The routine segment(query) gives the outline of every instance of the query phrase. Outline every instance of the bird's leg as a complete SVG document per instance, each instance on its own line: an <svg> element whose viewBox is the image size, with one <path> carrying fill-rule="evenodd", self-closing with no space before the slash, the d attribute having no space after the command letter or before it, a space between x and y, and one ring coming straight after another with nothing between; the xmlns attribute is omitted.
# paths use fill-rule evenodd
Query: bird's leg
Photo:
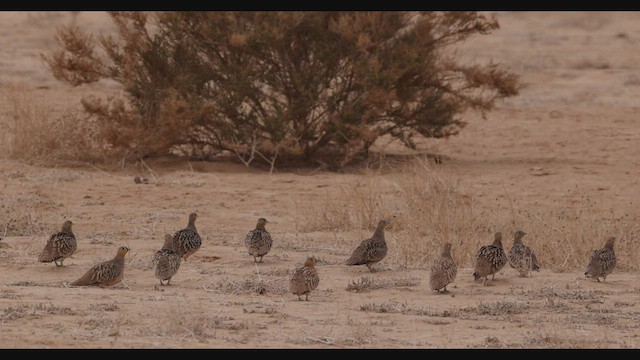
<svg viewBox="0 0 640 360"><path fill-rule="evenodd" d="M596 277L596 279L599 283L600 282L599 277Z"/></svg>
<svg viewBox="0 0 640 360"><path fill-rule="evenodd" d="M171 278L167 279L167 281L166 285L169 285Z"/></svg>
<svg viewBox="0 0 640 360"><path fill-rule="evenodd" d="M374 269L372 264L368 263L366 263L366 265L371 273L375 272L376 270Z"/></svg>
<svg viewBox="0 0 640 360"><path fill-rule="evenodd" d="M305 301L308 301L308 293L306 293L305 296Z"/></svg>
<svg viewBox="0 0 640 360"><path fill-rule="evenodd" d="M298 297L299 301L301 301L302 300L299 294Z"/></svg>
<svg viewBox="0 0 640 360"><path fill-rule="evenodd" d="M257 257L255 256L253 256L254 260L254 264L255 263L259 262L257 261Z"/></svg>
<svg viewBox="0 0 640 360"><path fill-rule="evenodd" d="M491 280L493 281L495 277L495 273L493 274L492 275L492 279Z"/></svg>
<svg viewBox="0 0 640 360"><path fill-rule="evenodd" d="M263 256L260 256L260 258L259 262L262 263L263 261Z"/></svg>
<svg viewBox="0 0 640 360"><path fill-rule="evenodd" d="M59 265L58 262L58 260L54 260L54 262L56 266L57 267L63 266L62 265L62 261Z"/></svg>

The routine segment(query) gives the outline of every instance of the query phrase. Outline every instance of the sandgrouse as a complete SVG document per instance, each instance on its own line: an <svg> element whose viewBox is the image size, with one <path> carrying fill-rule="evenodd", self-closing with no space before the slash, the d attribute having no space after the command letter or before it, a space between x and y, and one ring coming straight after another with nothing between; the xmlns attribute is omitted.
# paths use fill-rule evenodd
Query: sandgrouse
<svg viewBox="0 0 640 360"><path fill-rule="evenodd" d="M105 287L117 284L122 281L124 273L124 259L125 255L130 249L124 245L118 248L116 256L112 259L95 265L91 268L81 277L72 283L70 284L73 286L94 286Z"/></svg>
<svg viewBox="0 0 640 360"><path fill-rule="evenodd" d="M483 285L487 285L488 276L492 274L492 281L494 278L496 273L502 269L506 264L508 260L503 248L502 241L502 236L501 232L496 232L494 242L490 245L482 246L478 251L475 258L474 272L473 275L475 281L483 277Z"/></svg>
<svg viewBox="0 0 640 360"><path fill-rule="evenodd" d="M262 262L265 255L268 254L272 246L272 238L270 234L266 229L265 226L268 221L264 218L259 218L255 228L247 233L244 242L249 255L253 256L255 262Z"/></svg>
<svg viewBox="0 0 640 360"><path fill-rule="evenodd" d="M355 265L366 265L370 272L374 272L375 271L372 266L384 259L387 253L388 249L385 239L384 232L385 227L391 224L389 220L384 219L379 221L376 229L372 237L364 240L360 244L353 252L348 260L346 261L346 265L352 266Z"/></svg>
<svg viewBox="0 0 640 360"><path fill-rule="evenodd" d="M303 267L297 268L294 272L290 280L290 290L293 294L297 295L299 300L302 300L301 296L305 294L305 301L308 301L308 294L318 287L320 279L319 275L315 267L317 260L313 257L308 257L305 262Z"/></svg>
<svg viewBox="0 0 640 360"><path fill-rule="evenodd" d="M594 278L600 283L599 277L603 277L603 281L606 281L606 277L613 271L616 265L616 256L614 250L615 237L610 237L603 248L599 249L593 251L590 257L585 276L589 278Z"/></svg>
<svg viewBox="0 0 640 360"><path fill-rule="evenodd" d="M521 277L527 277L530 271L539 271L540 267L536 256L534 252L530 247L523 244L522 237L527 234L521 230L515 231L513 245L508 254L508 260L511 267L517 270Z"/></svg>
<svg viewBox="0 0 640 360"><path fill-rule="evenodd" d="M442 248L442 252L440 256L434 259L430 267L430 289L439 292L442 288L445 293L449 291L445 287L454 281L457 273L457 266L451 256L451 243L445 243Z"/></svg>
<svg viewBox="0 0 640 360"><path fill-rule="evenodd" d="M155 253L152 262L154 267L155 275L160 281L161 285L169 285L171 278L176 274L179 269L181 261L181 257L173 249L173 236L166 233L163 247ZM166 284L163 282L166 281Z"/></svg>
<svg viewBox="0 0 640 360"><path fill-rule="evenodd" d="M198 251L202 244L202 240L195 226L195 221L197 217L197 213L191 213L189 216L188 224L186 228L180 230L175 233L172 240L173 250L186 261L188 257Z"/></svg>
<svg viewBox="0 0 640 360"><path fill-rule="evenodd" d="M77 250L77 244L75 236L72 230L73 221L67 220L63 223L61 231L51 235L44 247L38 258L38 262L55 262L56 267L63 266L63 261Z"/></svg>

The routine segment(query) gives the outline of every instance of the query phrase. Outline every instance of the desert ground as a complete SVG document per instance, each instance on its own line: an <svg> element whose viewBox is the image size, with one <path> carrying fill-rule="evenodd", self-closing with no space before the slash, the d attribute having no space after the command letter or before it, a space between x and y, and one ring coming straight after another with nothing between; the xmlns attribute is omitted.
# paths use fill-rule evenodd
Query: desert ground
<svg viewBox="0 0 640 360"><path fill-rule="evenodd" d="M337 173L312 167L274 170L226 161L191 161L179 158L151 159L142 163L102 164L37 160L23 158L12 140L18 125L43 112L51 116L79 106L79 99L89 94L106 94L122 91L114 84L104 82L75 88L55 80L39 57L51 48L56 27L73 22L97 34L114 31L109 19L103 12L1 12L0 21L0 121L0 150L0 257L0 348L131 348L330 349L355 348L426 349L447 348L640 348L640 99L640 12L496 12L501 28L488 35L478 36L458 47L460 57L498 63L520 76L525 86L518 96L503 101L483 119L477 112L463 115L469 124L457 137L422 140L417 155L392 143L377 143L384 165L355 167ZM473 258L478 247L492 243L494 231L502 231L507 251L518 228L528 232L522 240L536 251L543 268L525 279L507 265L487 286L473 280ZM200 250L185 262L166 287L154 277L150 259L162 245L164 235L185 227L190 212L198 213L196 226L204 241ZM346 266L344 262L360 241L371 236L380 218L392 219L386 234L390 252L371 274L365 266ZM120 245L128 245L123 282L107 288L69 286L95 263L112 258ZM73 221L79 250L60 267L36 261L47 239L68 219ZM429 289L429 264L445 241L453 242L452 254L459 267L457 276L444 295ZM590 252L603 246L608 236L616 236L617 268L603 283L583 276ZM318 258L319 286L304 302L288 291L288 279L310 254ZM265 217L275 244L262 263L253 263L242 242L259 217ZM444 164L436 164L423 153L446 155ZM146 178L148 183L134 183L134 175Z"/></svg>

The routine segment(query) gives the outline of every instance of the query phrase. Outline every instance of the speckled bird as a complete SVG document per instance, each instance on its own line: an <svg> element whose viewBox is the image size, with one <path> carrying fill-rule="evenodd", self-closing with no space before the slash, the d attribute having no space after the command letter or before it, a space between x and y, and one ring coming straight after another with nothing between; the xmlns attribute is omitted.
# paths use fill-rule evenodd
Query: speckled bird
<svg viewBox="0 0 640 360"><path fill-rule="evenodd" d="M299 300L302 300L301 296L305 295L305 301L308 301L308 295L319 286L320 276L315 268L317 261L314 257L308 257L305 262L303 267L297 268L292 275L290 282L290 290L293 294L297 295Z"/></svg>
<svg viewBox="0 0 640 360"><path fill-rule="evenodd" d="M154 276L160 280L161 285L169 285L171 278L178 272L182 258L173 249L173 236L169 234L166 234L162 249L158 250L154 255L152 262L154 269ZM166 281L166 284L163 282Z"/></svg>
<svg viewBox="0 0 640 360"><path fill-rule="evenodd" d="M522 241L523 236L527 234L523 231L519 230L515 232L513 245L508 254L508 260L511 267L517 270L521 277L527 277L531 271L539 271L540 265L534 252L530 247L525 245Z"/></svg>
<svg viewBox="0 0 640 360"><path fill-rule="evenodd" d="M201 248L202 240L195 226L195 221L197 217L197 213L190 213L187 227L176 232L173 237L172 242L173 250L185 260Z"/></svg>
<svg viewBox="0 0 640 360"><path fill-rule="evenodd" d="M384 229L390 224L389 220L384 219L379 221L376 229L372 237L364 240L360 244L352 253L350 257L345 264L351 266L356 265L366 265L370 272L374 272L373 265L383 260L387 253L388 247L385 238Z"/></svg>
<svg viewBox="0 0 640 360"><path fill-rule="evenodd" d="M70 284L73 286L94 286L105 287L117 284L122 281L124 274L124 259L126 254L130 249L124 245L118 248L116 256L112 259L95 265L91 268L81 277L72 283Z"/></svg>
<svg viewBox="0 0 640 360"><path fill-rule="evenodd" d="M495 277L495 274L501 270L506 264L508 260L503 248L502 241L502 236L501 232L495 232L494 242L490 245L481 246L476 255L473 276L475 281L483 277L483 285L487 285L488 276L491 275L493 281Z"/></svg>
<svg viewBox="0 0 640 360"><path fill-rule="evenodd" d="M615 237L610 237L603 248L599 249L593 251L590 257L585 276L589 278L594 278L600 283L599 277L603 277L603 282L606 281L606 277L615 269L617 260L616 259L616 255L614 251L614 247Z"/></svg>
<svg viewBox="0 0 640 360"><path fill-rule="evenodd" d="M255 229L248 232L245 238L244 243L248 253L254 258L254 262L263 262L263 257L270 252L273 242L270 233L266 230L265 225L269 222L264 218L259 218L256 225Z"/></svg>
<svg viewBox="0 0 640 360"><path fill-rule="evenodd" d="M61 231L51 235L48 240L38 258L38 261L43 263L50 262L54 262L57 267L62 267L65 259L75 253L77 249L77 243L76 238L72 230L73 221L67 220L63 223Z"/></svg>
<svg viewBox="0 0 640 360"><path fill-rule="evenodd" d="M441 255L432 261L430 268L430 289L439 292L442 288L442 292L448 292L446 286L454 281L457 274L457 266L451 256L451 243L445 243L442 248Z"/></svg>

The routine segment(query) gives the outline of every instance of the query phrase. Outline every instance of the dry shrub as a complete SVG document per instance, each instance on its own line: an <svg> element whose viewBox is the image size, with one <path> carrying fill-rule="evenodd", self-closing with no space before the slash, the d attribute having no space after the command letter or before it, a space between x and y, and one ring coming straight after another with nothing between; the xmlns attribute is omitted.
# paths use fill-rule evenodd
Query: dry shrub
<svg viewBox="0 0 640 360"><path fill-rule="evenodd" d="M95 122L71 108L61 112L57 112L44 101L34 98L33 94L23 90L17 90L10 93L7 100L11 105L8 122L5 124L7 131L4 136L5 144L5 152L11 158L23 160L34 163L50 164L52 160L63 161L104 161L103 155L107 150L100 146L100 142L96 137L97 127Z"/></svg>
<svg viewBox="0 0 640 360"><path fill-rule="evenodd" d="M490 33L499 27L496 17L473 12L111 12L110 16L118 30L109 36L89 33L75 26L62 26L55 34L56 48L42 56L55 78L75 86L107 80L120 84L126 96L119 99L83 98L82 103L86 114L101 123L100 137L124 158L135 159L178 151L188 156L209 159L224 154L233 154L248 167L253 161L269 165L272 172L276 163L319 163L331 168L341 168L361 158L379 137L391 136L409 148L415 148L415 138L432 137L441 138L455 135L467 124L458 115L468 110L477 110L484 116L499 100L517 95L521 87L518 77L494 63L461 64L448 49L474 35Z"/></svg>

